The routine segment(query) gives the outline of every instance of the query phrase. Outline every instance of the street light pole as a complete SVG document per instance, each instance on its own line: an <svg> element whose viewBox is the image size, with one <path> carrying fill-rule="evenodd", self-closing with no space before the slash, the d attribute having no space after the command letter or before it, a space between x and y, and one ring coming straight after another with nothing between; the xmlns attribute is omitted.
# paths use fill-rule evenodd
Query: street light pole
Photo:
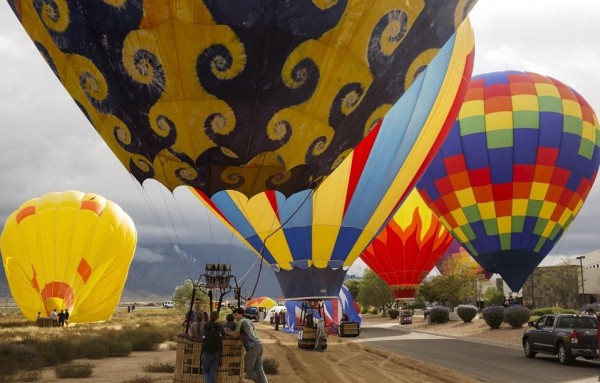
<svg viewBox="0 0 600 383"><path fill-rule="evenodd" d="M580 256L576 257L580 262L581 279L582 287L582 296L583 306L585 306L585 298L584 281L584 277L582 261L585 257L586 256Z"/></svg>

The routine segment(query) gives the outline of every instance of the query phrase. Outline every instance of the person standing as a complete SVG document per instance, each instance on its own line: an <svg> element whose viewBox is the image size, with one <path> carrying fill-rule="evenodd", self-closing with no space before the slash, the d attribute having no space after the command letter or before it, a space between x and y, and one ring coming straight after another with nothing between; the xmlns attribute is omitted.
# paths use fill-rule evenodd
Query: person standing
<svg viewBox="0 0 600 383"><path fill-rule="evenodd" d="M56 308L54 308L51 313L50 316L50 317L52 320L52 327L56 327L57 325L57 315Z"/></svg>
<svg viewBox="0 0 600 383"><path fill-rule="evenodd" d="M227 328L228 328L233 331L235 331L237 326L235 320L235 318L233 314L227 314L226 317L226 322L224 327Z"/></svg>
<svg viewBox="0 0 600 383"><path fill-rule="evenodd" d="M217 383L217 374L222 352L222 340L225 335L225 331L222 325L218 323L219 315L216 311L212 311L209 316L209 321L204 324L203 331L203 338L202 351L201 355L203 375L206 383Z"/></svg>
<svg viewBox="0 0 600 383"><path fill-rule="evenodd" d="M202 316L202 319L199 321L205 323L208 321L208 317L207 313L203 312L201 308L202 303L200 299L196 298L194 301L192 310L187 312L183 322L182 321L182 326L185 332L187 328L187 335L192 336L191 329L191 325L197 320L195 320L197 316Z"/></svg>
<svg viewBox="0 0 600 383"><path fill-rule="evenodd" d="M281 313L277 312L274 314L274 318L275 328L274 326L275 331L277 331L279 330L280 318L280 314Z"/></svg>
<svg viewBox="0 0 600 383"><path fill-rule="evenodd" d="M69 318L70 316L69 310L67 307L65 310L65 318L64 322L66 327L68 327Z"/></svg>
<svg viewBox="0 0 600 383"><path fill-rule="evenodd" d="M59 314L58 315L58 323L59 327L64 327L65 321L65 315L64 310L61 310Z"/></svg>
<svg viewBox="0 0 600 383"><path fill-rule="evenodd" d="M246 374L254 383L269 383L263 369L263 346L257 334L253 323L248 319L244 317L244 309L240 308L235 308L233 314L237 322L237 326L235 332L228 329L225 330L227 335L234 337L241 337L246 352L244 358L245 367L244 368Z"/></svg>

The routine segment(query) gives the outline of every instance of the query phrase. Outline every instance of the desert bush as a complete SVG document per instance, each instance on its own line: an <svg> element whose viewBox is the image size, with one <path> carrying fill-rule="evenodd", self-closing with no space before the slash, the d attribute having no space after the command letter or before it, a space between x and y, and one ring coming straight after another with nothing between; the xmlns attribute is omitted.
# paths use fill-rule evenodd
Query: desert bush
<svg viewBox="0 0 600 383"><path fill-rule="evenodd" d="M504 312L505 321L513 328L521 328L524 324L528 322L531 316L531 311L526 307L518 305L519 306L512 306L505 309Z"/></svg>
<svg viewBox="0 0 600 383"><path fill-rule="evenodd" d="M397 309L392 308L387 311L387 313L391 319L397 319L399 315L400 311Z"/></svg>
<svg viewBox="0 0 600 383"><path fill-rule="evenodd" d="M464 323L468 323L472 321L475 317L476 316L478 311L477 307L476 307L472 305L459 305L456 309L458 316L462 319Z"/></svg>
<svg viewBox="0 0 600 383"><path fill-rule="evenodd" d="M369 313L369 308L367 307L361 307L361 314L365 314Z"/></svg>
<svg viewBox="0 0 600 383"><path fill-rule="evenodd" d="M124 381L122 382L125 383L152 383L153 381L152 377L148 375L140 376L137 375L132 378Z"/></svg>
<svg viewBox="0 0 600 383"><path fill-rule="evenodd" d="M270 374L275 375L279 373L279 370L280 364L276 359L272 358L267 358L263 359L263 369L265 373L266 374Z"/></svg>
<svg viewBox="0 0 600 383"><path fill-rule="evenodd" d="M144 366L143 367L143 371L147 372L158 373L173 373L175 370L175 366L173 362L154 362L154 363Z"/></svg>
<svg viewBox="0 0 600 383"><path fill-rule="evenodd" d="M379 313L379 309L376 307L370 307L369 309L369 313L374 314L375 314L375 315Z"/></svg>
<svg viewBox="0 0 600 383"><path fill-rule="evenodd" d="M489 306L482 311L483 318L488 326L493 329L499 329L501 325L504 321L504 306Z"/></svg>
<svg viewBox="0 0 600 383"><path fill-rule="evenodd" d="M86 363L81 364L77 364L63 365L55 366L54 369L56 377L60 379L73 378L85 378L91 376L93 372L93 365Z"/></svg>
<svg viewBox="0 0 600 383"><path fill-rule="evenodd" d="M68 337L53 336L45 339L30 337L28 337L20 342L21 344L36 350L43 360L43 366L52 366L73 360L77 355L77 337Z"/></svg>
<svg viewBox="0 0 600 383"><path fill-rule="evenodd" d="M41 370L31 370L29 371L24 371L19 374L18 379L19 382L34 382L39 380L42 374Z"/></svg>
<svg viewBox="0 0 600 383"><path fill-rule="evenodd" d="M133 351L149 351L158 349L159 345L163 342L167 340L163 333L151 325L141 326L142 327L123 329L123 337L131 343Z"/></svg>
<svg viewBox="0 0 600 383"><path fill-rule="evenodd" d="M80 338L77 350L78 355L90 359L101 359L109 356L110 352L109 345L109 341L106 337L90 336L85 336Z"/></svg>
<svg viewBox="0 0 600 383"><path fill-rule="evenodd" d="M44 364L44 359L32 346L20 344L2 344L0 347L0 375L12 375L21 370L33 370L41 368Z"/></svg>
<svg viewBox="0 0 600 383"><path fill-rule="evenodd" d="M122 357L129 356L132 350L132 346L130 342L125 339L120 338L116 338L109 341L109 356L114 357Z"/></svg>
<svg viewBox="0 0 600 383"><path fill-rule="evenodd" d="M449 321L449 310L447 307L441 306L434 306L430 311L430 319L431 323L445 323Z"/></svg>

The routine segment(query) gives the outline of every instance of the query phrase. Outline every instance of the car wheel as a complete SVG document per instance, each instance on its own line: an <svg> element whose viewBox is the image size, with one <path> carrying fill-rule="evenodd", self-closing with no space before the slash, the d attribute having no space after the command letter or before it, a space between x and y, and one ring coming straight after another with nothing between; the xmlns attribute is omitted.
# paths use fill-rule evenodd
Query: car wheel
<svg viewBox="0 0 600 383"><path fill-rule="evenodd" d="M528 339L526 339L523 344L524 352L525 356L528 358L534 358L536 354L532 349L531 341Z"/></svg>
<svg viewBox="0 0 600 383"><path fill-rule="evenodd" d="M571 355L569 353L564 344L560 343L558 347L558 358L560 363L564 365L567 365L571 363L573 359Z"/></svg>

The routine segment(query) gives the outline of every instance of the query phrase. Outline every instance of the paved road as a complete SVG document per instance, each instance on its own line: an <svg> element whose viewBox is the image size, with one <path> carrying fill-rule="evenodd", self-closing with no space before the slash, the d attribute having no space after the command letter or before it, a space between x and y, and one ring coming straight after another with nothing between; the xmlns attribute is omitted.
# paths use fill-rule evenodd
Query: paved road
<svg viewBox="0 0 600 383"><path fill-rule="evenodd" d="M573 365L567 366L560 365L554 356L538 354L534 360L525 358L521 349L486 344L398 329L392 329L381 326L366 324L361 328L361 335L355 341L374 347L405 355L464 373L477 378L485 382L496 382L501 383L510 382L517 383L542 382L547 383L586 382L599 382L600 364L577 359Z"/></svg>

